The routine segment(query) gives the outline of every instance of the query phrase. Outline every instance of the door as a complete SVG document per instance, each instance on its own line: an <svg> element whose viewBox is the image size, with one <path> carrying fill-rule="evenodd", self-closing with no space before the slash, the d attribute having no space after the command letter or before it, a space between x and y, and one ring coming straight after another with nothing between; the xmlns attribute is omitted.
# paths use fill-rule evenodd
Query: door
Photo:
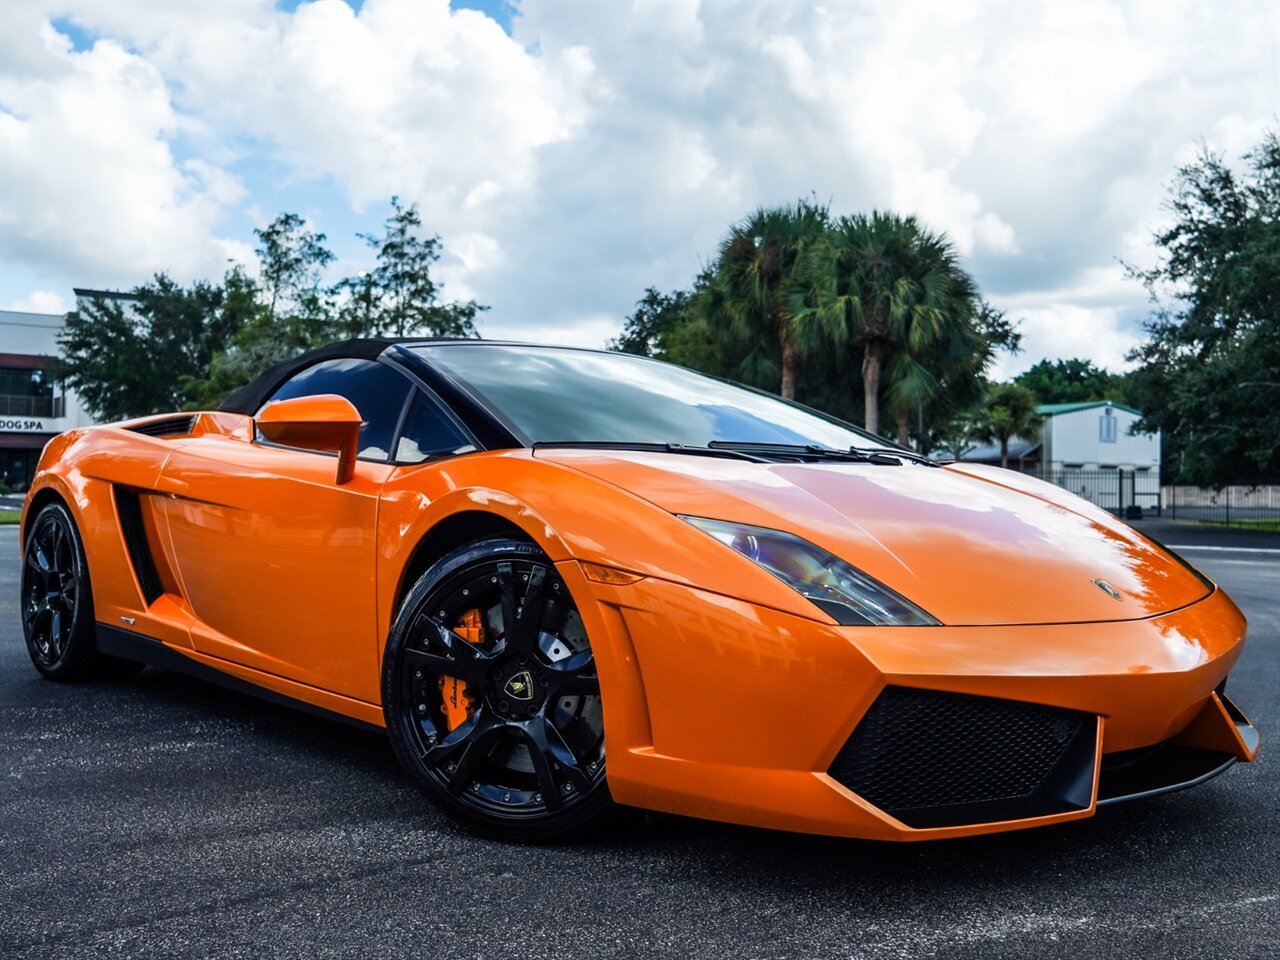
<svg viewBox="0 0 1280 960"><path fill-rule="evenodd" d="M198 437L179 442L162 475L162 489L169 494L168 525L179 576L198 623L192 629L192 645L202 653L370 703L378 702L376 602L376 537L379 494L393 468L388 455L408 402L412 384L397 370L372 360L341 358L320 362L292 376L267 401L330 393L348 398L363 417L355 476L342 486L335 483L337 456L224 437Z"/></svg>

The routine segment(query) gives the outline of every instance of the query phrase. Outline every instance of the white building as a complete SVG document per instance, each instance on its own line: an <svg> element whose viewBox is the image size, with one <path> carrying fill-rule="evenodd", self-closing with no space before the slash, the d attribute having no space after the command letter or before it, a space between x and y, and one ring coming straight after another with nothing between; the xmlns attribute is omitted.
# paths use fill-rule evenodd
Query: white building
<svg viewBox="0 0 1280 960"><path fill-rule="evenodd" d="M55 379L54 370L59 352L58 337L64 325L64 316L0 310L0 481L12 491L23 492L31 482L40 453L46 443L60 432L94 422L73 394Z"/></svg>
<svg viewBox="0 0 1280 960"><path fill-rule="evenodd" d="M1152 434L1131 432L1141 415L1140 411L1110 400L1040 405L1036 410L1044 417L1039 438L1013 438L1009 444L1008 467L1037 475L1119 514L1132 514L1135 507L1147 512L1160 506L1161 441L1159 432ZM1000 464L1000 447L988 444L968 451L962 460Z"/></svg>

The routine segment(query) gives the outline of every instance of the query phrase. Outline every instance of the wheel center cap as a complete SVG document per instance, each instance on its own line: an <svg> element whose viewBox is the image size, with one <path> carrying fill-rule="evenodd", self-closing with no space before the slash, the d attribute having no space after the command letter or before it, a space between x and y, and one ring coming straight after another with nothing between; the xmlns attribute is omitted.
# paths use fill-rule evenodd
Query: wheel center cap
<svg viewBox="0 0 1280 960"><path fill-rule="evenodd" d="M532 700L534 696L534 682L531 673L527 670L522 670L509 676L503 685L502 689L504 694L514 700L522 702L527 702Z"/></svg>

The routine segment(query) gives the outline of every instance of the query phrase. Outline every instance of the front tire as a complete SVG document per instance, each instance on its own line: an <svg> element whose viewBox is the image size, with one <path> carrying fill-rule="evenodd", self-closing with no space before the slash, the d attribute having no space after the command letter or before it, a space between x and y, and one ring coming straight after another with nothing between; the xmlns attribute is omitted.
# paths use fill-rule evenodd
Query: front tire
<svg viewBox="0 0 1280 960"><path fill-rule="evenodd" d="M597 824L612 808L604 771L604 743L599 681L592 652L572 597L550 560L532 543L495 538L459 548L432 566L410 590L392 627L383 659L382 688L386 726L400 762L434 803L473 830L504 839L543 842L565 838Z"/></svg>
<svg viewBox="0 0 1280 960"><path fill-rule="evenodd" d="M92 593L87 561L78 530L67 508L55 501L43 507L32 522L25 544L20 582L20 598L23 632L29 654L36 669L48 680L67 681L123 677L140 671L144 665L98 653L95 636L96 630Z"/></svg>

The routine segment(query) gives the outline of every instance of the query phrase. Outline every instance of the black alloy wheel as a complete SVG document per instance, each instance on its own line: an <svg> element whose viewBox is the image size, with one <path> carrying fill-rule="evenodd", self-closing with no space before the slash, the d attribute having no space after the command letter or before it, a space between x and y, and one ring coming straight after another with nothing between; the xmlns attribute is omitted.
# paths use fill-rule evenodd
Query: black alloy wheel
<svg viewBox="0 0 1280 960"><path fill-rule="evenodd" d="M80 537L70 513L61 502L44 506L32 522L24 546L20 586L20 606L23 631L31 661L42 675L52 680L74 680L105 676L120 676L140 670L142 665L99 654L96 650L93 604L87 564Z"/></svg>
<svg viewBox="0 0 1280 960"><path fill-rule="evenodd" d="M576 605L553 565L535 545L515 540L489 540L458 549L435 564L410 591L391 631L383 665L383 694L387 725L400 760L432 799L473 829L510 839L538 841L559 838L579 831L599 820L611 806L605 779L603 724L599 684L594 657Z"/></svg>

